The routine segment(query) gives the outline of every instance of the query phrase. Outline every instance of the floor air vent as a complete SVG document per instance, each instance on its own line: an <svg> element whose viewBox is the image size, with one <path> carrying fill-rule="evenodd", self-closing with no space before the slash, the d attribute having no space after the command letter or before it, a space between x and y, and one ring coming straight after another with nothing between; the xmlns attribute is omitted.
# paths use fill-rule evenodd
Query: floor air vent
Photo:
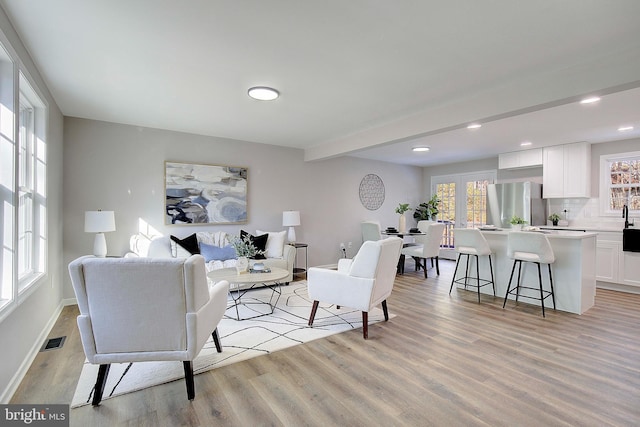
<svg viewBox="0 0 640 427"><path fill-rule="evenodd" d="M46 341L42 347L40 351L46 351L58 349L62 347L66 338L66 336L62 336L64 337L51 338Z"/></svg>

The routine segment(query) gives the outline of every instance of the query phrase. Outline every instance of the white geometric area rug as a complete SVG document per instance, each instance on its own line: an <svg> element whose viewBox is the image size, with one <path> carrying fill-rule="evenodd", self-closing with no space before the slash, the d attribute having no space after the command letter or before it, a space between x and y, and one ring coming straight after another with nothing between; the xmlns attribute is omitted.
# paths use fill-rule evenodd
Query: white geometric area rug
<svg viewBox="0 0 640 427"><path fill-rule="evenodd" d="M333 305L320 303L312 328L307 325L311 307L311 303L308 298L306 281L296 281L287 286L277 287L281 292L273 313L251 319L238 321L225 316L217 326L223 350L222 353L217 353L211 337L194 361L194 375L216 368L356 328L362 328L362 316L360 311L342 307L338 309ZM157 385L177 380L184 380L183 364L178 361L144 362L112 364L103 396L103 400ZM269 306L263 303L278 297L268 288L259 288L248 292L240 298L243 304L238 306L241 318L249 317L271 311ZM85 362L71 405L72 408L90 404L99 366ZM377 307L369 313L369 325L384 319L382 310ZM235 308L228 308L226 316L236 316ZM233 302L230 297L229 306Z"/></svg>

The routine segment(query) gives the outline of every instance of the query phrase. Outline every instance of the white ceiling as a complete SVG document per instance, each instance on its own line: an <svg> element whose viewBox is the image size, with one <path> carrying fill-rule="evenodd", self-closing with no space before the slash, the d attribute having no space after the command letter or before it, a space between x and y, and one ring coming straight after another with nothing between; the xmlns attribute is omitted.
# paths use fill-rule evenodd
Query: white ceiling
<svg viewBox="0 0 640 427"><path fill-rule="evenodd" d="M318 1L280 0L195 0L180 2L173 0L0 0L5 10L38 67L64 115L306 149L304 159L315 160L348 154L368 158L422 166L489 157L501 152L518 150L520 141L531 140L534 147L579 141L600 142L640 136L640 0L446 0L334 0ZM257 85L276 87L282 94L277 101L261 102L248 98L247 88ZM598 104L586 106L574 102L591 93L604 96ZM408 150L415 145L430 145L430 153L416 155ZM472 121L482 121L483 128L470 132L465 126ZM635 125L635 130L620 134L618 126Z"/></svg>

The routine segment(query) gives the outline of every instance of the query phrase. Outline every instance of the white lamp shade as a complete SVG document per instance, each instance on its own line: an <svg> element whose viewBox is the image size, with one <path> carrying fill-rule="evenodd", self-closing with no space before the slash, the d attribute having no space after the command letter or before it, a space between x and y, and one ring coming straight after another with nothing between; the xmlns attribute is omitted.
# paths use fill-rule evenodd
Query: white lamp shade
<svg viewBox="0 0 640 427"><path fill-rule="evenodd" d="M298 211L284 211L283 214L283 226L299 226L300 224L300 212Z"/></svg>
<svg viewBox="0 0 640 427"><path fill-rule="evenodd" d="M98 233L115 231L115 220L113 211L85 211L85 224L84 231L89 232Z"/></svg>

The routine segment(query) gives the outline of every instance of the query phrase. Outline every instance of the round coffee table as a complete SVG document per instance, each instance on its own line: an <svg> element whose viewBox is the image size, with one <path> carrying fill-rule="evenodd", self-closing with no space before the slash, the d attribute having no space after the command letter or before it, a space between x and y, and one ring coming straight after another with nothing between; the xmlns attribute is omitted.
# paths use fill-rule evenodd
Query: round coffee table
<svg viewBox="0 0 640 427"><path fill-rule="evenodd" d="M230 284L229 293L232 301L226 310L235 309L235 316L224 315L235 320L246 320L272 314L279 299L281 294L280 288L280 281L288 276L289 272L285 269L273 267L270 272L250 273L246 273L238 274L235 268L226 268L213 270L207 273L208 279L214 281L227 280ZM267 301L263 301L254 297L242 299L249 291L253 290L257 291L264 286L272 291ZM239 306L252 306L251 310L256 314L240 318ZM260 310L260 306L268 308L265 310Z"/></svg>

